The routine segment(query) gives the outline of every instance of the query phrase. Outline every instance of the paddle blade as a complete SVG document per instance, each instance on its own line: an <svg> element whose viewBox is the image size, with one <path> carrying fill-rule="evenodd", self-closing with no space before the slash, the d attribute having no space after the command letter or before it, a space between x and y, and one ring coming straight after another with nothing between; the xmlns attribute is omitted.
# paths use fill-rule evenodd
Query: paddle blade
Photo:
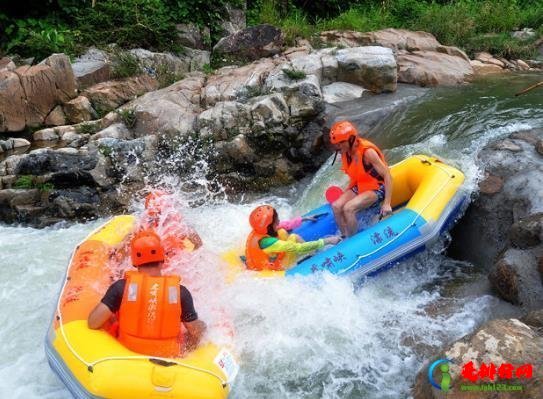
<svg viewBox="0 0 543 399"><path fill-rule="evenodd" d="M340 187L336 186L331 186L326 190L325 194L325 198L329 204L333 204L336 200L340 198L343 193L343 191Z"/></svg>

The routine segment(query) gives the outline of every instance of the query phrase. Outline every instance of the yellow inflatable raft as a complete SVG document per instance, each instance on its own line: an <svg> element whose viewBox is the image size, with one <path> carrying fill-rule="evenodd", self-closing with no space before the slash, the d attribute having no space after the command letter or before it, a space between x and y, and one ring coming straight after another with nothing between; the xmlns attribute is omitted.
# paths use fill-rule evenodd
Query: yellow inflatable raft
<svg viewBox="0 0 543 399"><path fill-rule="evenodd" d="M117 216L89 236L76 247L67 271L50 328L45 341L47 360L75 398L113 398L124 399L147 398L175 398L198 399L227 398L231 383L238 371L238 366L228 350L213 344L204 344L183 358L155 358L138 354L127 349L105 330L92 330L87 327L88 314L100 300L110 284L115 280L109 260L124 256L124 244L135 228L136 222L134 216Z"/></svg>

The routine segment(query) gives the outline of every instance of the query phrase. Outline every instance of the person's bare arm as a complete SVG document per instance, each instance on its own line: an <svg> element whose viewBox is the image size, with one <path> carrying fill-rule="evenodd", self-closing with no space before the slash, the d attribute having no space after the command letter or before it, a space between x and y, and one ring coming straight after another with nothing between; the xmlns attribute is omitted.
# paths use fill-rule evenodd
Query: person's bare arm
<svg viewBox="0 0 543 399"><path fill-rule="evenodd" d="M109 308L104 304L101 301L91 312L88 317L88 327L91 329L98 329L102 327L110 318L113 314Z"/></svg>
<svg viewBox="0 0 543 399"><path fill-rule="evenodd" d="M364 156L367 162L371 164L380 176L382 176L384 180L385 192L385 197L383 201L382 208L382 213L384 216L392 212L391 205L392 184L392 180L391 175L389 169L379 156L376 151L370 148L365 152Z"/></svg>
<svg viewBox="0 0 543 399"><path fill-rule="evenodd" d="M191 322L182 322L187 332L186 350L190 351L196 348L207 328L205 323L198 319Z"/></svg>

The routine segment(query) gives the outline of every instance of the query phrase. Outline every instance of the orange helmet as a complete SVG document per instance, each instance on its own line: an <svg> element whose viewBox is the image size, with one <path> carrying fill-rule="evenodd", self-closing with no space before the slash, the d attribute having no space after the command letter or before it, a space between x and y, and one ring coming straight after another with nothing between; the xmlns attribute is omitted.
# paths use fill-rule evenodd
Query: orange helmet
<svg viewBox="0 0 543 399"><path fill-rule="evenodd" d="M330 130L330 142L334 145L347 140L351 137L355 137L359 134L356 128L351 122L347 121L341 121L333 124Z"/></svg>
<svg viewBox="0 0 543 399"><path fill-rule="evenodd" d="M249 217L250 224L254 231L260 234L266 234L268 226L273 222L274 214L274 208L268 205L259 206L252 211Z"/></svg>
<svg viewBox="0 0 543 399"><path fill-rule="evenodd" d="M164 262L164 250L159 237L157 234L150 230L144 230L138 234L131 242L131 254L132 264L136 267L155 262Z"/></svg>

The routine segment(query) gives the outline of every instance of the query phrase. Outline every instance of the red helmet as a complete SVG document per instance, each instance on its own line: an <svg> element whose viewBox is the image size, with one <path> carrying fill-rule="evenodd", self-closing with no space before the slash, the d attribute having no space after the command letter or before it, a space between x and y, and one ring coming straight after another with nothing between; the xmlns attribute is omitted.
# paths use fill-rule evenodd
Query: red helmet
<svg viewBox="0 0 543 399"><path fill-rule="evenodd" d="M359 134L356 128L351 122L347 121L340 121L333 124L330 130L330 142L334 145L347 140L351 137L355 137Z"/></svg>
<svg viewBox="0 0 543 399"><path fill-rule="evenodd" d="M145 230L137 234L138 235L131 241L131 254L132 264L136 267L155 262L164 262L164 250L161 244L161 240L157 234L150 230Z"/></svg>
<svg viewBox="0 0 543 399"><path fill-rule="evenodd" d="M268 205L259 206L252 211L249 217L250 224L254 231L260 234L266 234L269 225L273 222L274 214L274 208Z"/></svg>

